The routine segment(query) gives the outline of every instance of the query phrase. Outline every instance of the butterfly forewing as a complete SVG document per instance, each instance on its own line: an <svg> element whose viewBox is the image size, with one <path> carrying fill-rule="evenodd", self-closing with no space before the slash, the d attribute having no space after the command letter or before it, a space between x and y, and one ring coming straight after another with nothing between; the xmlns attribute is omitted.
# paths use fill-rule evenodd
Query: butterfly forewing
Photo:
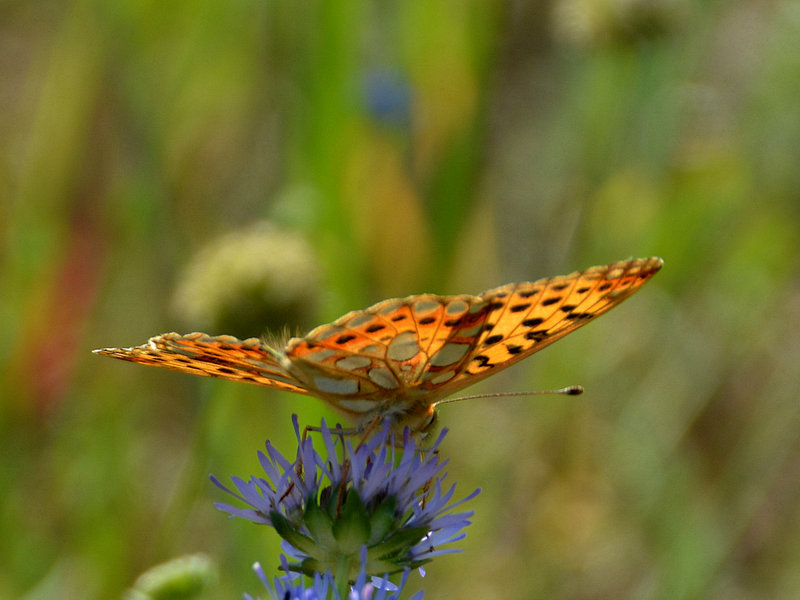
<svg viewBox="0 0 800 600"><path fill-rule="evenodd" d="M129 348L108 348L94 351L99 354L141 364L156 366L183 372L261 385L281 390L305 394L310 393L284 370L273 355L275 351L256 338L240 340L232 336L211 336L201 333L182 335L175 333L167 333L150 339L147 344Z"/></svg>
<svg viewBox="0 0 800 600"><path fill-rule="evenodd" d="M487 325L478 338L470 363L453 384L462 382L466 385L512 364L538 351L611 309L633 293L660 269L662 262L658 257L625 261L605 266L593 267L582 272L525 283L511 284L485 292L481 296L489 303L490 315Z"/></svg>

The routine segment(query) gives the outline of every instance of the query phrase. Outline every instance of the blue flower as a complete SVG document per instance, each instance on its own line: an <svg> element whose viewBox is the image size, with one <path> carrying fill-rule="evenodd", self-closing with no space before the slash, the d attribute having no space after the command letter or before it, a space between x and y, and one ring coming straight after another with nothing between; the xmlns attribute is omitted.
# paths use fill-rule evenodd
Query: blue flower
<svg viewBox="0 0 800 600"><path fill-rule="evenodd" d="M330 573L320 574L315 574L308 587L302 578L290 573L281 577L275 577L271 583L259 563L255 563L253 567L255 572L266 588L270 598L277 600L327 600L331 597L337 600L341 600L341 596L336 589L334 580ZM409 571L406 570L399 585L394 585L386 579L373 577L368 581L363 567L357 579L346 594L345 600L398 600L406 582ZM419 600L423 598L424 592L418 592L408 600ZM366 548L362 548L362 567L366 558ZM282 557L284 570L288 569L285 557ZM248 594L245 594L245 600L257 600Z"/></svg>
<svg viewBox="0 0 800 600"><path fill-rule="evenodd" d="M375 120L386 125L408 127L411 121L412 97L412 89L407 78L401 73L387 69L374 69L367 72L364 81L364 94L367 111Z"/></svg>
<svg viewBox="0 0 800 600"><path fill-rule="evenodd" d="M442 484L447 461L439 461L438 448L446 433L445 429L432 446L421 451L406 430L402 446L398 450L388 419L380 432L354 447L349 438L333 434L323 421L321 437L328 459L315 450L312 437L301 436L297 416L292 416L298 447L296 459L291 463L267 442L265 451L258 454L266 478L252 476L249 481L233 476L234 492L212 476L214 483L246 504L246 509L222 503L214 504L229 515L272 526L283 539L283 549L292 561L283 565L286 569L318 578L321 586L330 572L342 591L341 581L356 582L360 576L378 576L419 567L437 555L458 551L447 546L463 538L473 512L452 512L456 507L478 494L478 490L461 500L453 502L455 484L445 490Z"/></svg>

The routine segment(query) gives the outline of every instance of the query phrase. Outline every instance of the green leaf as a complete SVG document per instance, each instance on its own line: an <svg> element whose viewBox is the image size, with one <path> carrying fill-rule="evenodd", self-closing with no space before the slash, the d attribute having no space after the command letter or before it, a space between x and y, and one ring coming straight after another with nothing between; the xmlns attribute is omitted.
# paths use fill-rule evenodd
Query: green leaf
<svg viewBox="0 0 800 600"><path fill-rule="evenodd" d="M370 549L377 557L384 558L403 550L403 555L413 546L423 539L428 531L428 527L417 527L413 528L403 528L394 533L385 540L376 546Z"/></svg>
<svg viewBox="0 0 800 600"><path fill-rule="evenodd" d="M331 519L318 505L314 499L309 499L306 505L305 513L303 518L311 536L322 547L328 549L336 547L336 542L332 528L333 523Z"/></svg>
<svg viewBox="0 0 800 600"><path fill-rule="evenodd" d="M363 545L367 545L370 535L370 520L362 501L356 490L348 490L340 519L333 522L333 533L338 543L341 552L348 555L357 553Z"/></svg>
<svg viewBox="0 0 800 600"><path fill-rule="evenodd" d="M319 547L314 540L298 532L295 527L284 517L275 511L270 512L270 519L275 529L279 535L297 549L307 554L313 554L319 551Z"/></svg>
<svg viewBox="0 0 800 600"><path fill-rule="evenodd" d="M371 529L368 546L372 546L382 541L389 533L395 523L395 513L397 502L396 497L392 496L386 498L382 503L375 508L370 521L370 529Z"/></svg>

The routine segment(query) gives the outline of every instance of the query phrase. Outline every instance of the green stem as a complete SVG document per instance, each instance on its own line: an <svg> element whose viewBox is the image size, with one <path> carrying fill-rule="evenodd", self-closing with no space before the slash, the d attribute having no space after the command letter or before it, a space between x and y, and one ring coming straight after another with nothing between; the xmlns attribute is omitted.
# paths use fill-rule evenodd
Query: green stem
<svg viewBox="0 0 800 600"><path fill-rule="evenodd" d="M350 582L349 577L352 561L351 557L347 556L343 553L337 557L336 571L334 574L334 580L336 589L340 599L344 600L349 592L349 586Z"/></svg>

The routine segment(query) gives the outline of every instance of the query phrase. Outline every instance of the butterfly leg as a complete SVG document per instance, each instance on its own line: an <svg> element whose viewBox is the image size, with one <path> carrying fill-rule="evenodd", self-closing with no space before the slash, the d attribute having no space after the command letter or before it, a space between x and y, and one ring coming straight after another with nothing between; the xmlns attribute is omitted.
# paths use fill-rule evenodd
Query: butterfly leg
<svg viewBox="0 0 800 600"><path fill-rule="evenodd" d="M352 427L343 427L339 424L329 430L331 434L344 438L344 436L359 436L359 442L355 448L359 448L376 433L384 421L387 417L383 415L376 415L375 417L356 426ZM304 442L310 432L319 433L323 431L319 426L308 425L304 428L302 438ZM395 429L393 434L394 446L401 448L404 446L402 438Z"/></svg>
<svg viewBox="0 0 800 600"><path fill-rule="evenodd" d="M358 427L343 428L339 423L333 429L329 429L331 433L340 437L357 435L361 433L366 429L362 426ZM304 429L302 439L305 440L309 432L320 433L324 430L319 426L307 425Z"/></svg>
<svg viewBox="0 0 800 600"><path fill-rule="evenodd" d="M343 465L343 476L337 487L336 494L336 511L338 515L344 501L345 485L350 468L349 459L344 459ZM341 443L342 453L344 456L344 435L354 435L359 434L362 428L344 428L338 423L334 429L329 430L331 434L338 436ZM304 428L302 436L302 444L305 444L307 437L311 432L320 433L324 430L320 427L308 425ZM303 467L301 458L298 462L297 471L301 476Z"/></svg>
<svg viewBox="0 0 800 600"><path fill-rule="evenodd" d="M381 416L376 416L369 423L362 427L363 431L360 433L363 433L359 442L357 449L363 446L370 437L375 433L376 429L383 420Z"/></svg>

